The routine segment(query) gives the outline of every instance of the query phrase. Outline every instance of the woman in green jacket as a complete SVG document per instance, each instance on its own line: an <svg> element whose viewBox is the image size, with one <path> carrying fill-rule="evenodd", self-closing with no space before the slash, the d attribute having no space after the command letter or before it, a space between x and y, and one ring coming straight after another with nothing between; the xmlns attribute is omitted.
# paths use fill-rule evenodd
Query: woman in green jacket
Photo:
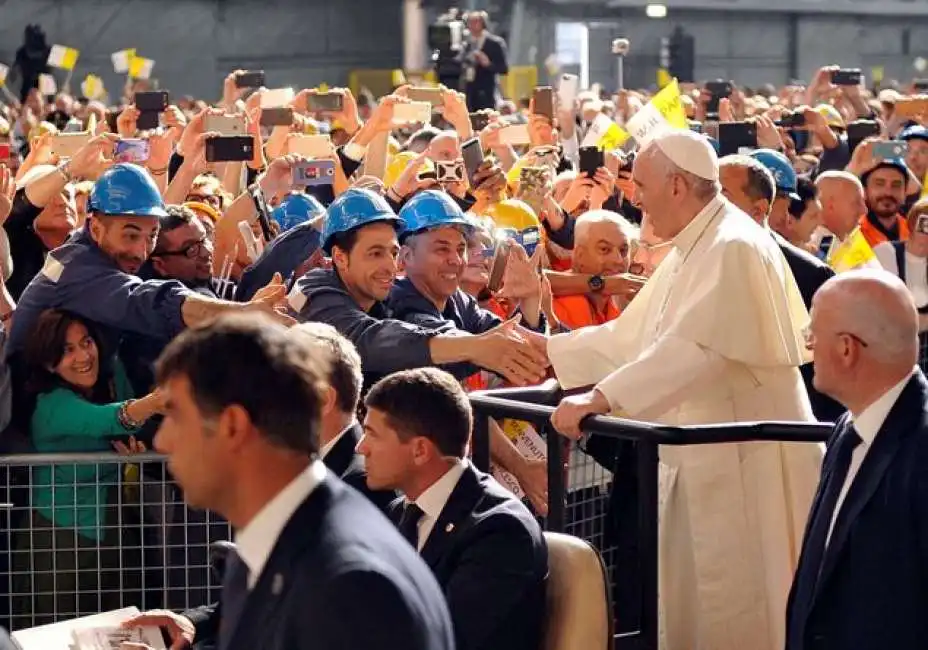
<svg viewBox="0 0 928 650"><path fill-rule="evenodd" d="M31 608L37 625L52 617L57 619L103 611L120 606L120 587L126 584L119 570L128 563L121 553L120 519L118 515L120 464L43 464L32 470L32 530L20 534L17 557L31 584L25 592L37 595ZM36 401L31 420L31 437L39 453L108 452L115 448L123 453L145 450L132 434L151 417L163 411L162 397L156 392L136 400L120 363L109 369L101 365L101 341L90 324L74 314L49 309L41 315L24 352L29 394ZM97 592L103 593L103 602L97 601Z"/></svg>

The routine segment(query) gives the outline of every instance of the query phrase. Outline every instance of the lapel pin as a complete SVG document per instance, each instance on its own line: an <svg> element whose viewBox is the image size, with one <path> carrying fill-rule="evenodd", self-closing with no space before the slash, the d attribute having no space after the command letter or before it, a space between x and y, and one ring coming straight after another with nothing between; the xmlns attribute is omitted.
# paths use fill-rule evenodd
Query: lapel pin
<svg viewBox="0 0 928 650"><path fill-rule="evenodd" d="M283 589L284 579L282 574L278 573L274 575L272 586L272 595L276 596L280 595Z"/></svg>
<svg viewBox="0 0 928 650"><path fill-rule="evenodd" d="M445 529L446 534L447 533L451 533L454 529L454 524L452 523L448 523Z"/></svg>

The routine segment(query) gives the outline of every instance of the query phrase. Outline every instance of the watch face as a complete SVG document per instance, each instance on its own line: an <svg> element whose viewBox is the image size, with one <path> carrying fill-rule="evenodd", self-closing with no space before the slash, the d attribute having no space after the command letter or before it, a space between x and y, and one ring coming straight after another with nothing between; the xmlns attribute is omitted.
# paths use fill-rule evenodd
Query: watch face
<svg viewBox="0 0 928 650"><path fill-rule="evenodd" d="M604 286L604 279L600 276L596 275L591 277L589 281L589 285L592 290L597 291L602 290Z"/></svg>

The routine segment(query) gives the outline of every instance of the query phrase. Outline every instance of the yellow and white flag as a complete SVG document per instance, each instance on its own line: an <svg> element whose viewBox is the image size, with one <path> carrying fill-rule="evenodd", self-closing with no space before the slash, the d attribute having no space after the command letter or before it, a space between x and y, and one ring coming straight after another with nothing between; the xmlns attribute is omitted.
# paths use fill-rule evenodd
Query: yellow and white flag
<svg viewBox="0 0 928 650"><path fill-rule="evenodd" d="M131 59L129 67L129 76L135 79L150 79L153 67L156 64L154 60L136 56Z"/></svg>
<svg viewBox="0 0 928 650"><path fill-rule="evenodd" d="M136 56L136 48L131 48L115 52L111 54L111 59L115 73L124 74L129 72L131 62Z"/></svg>
<svg viewBox="0 0 928 650"><path fill-rule="evenodd" d="M856 269L868 267L879 267L879 263L871 247L858 226L842 243L835 242L830 250L826 261L836 273L840 273Z"/></svg>
<svg viewBox="0 0 928 650"><path fill-rule="evenodd" d="M649 103L636 113L626 124L626 129L636 140L640 146L644 146L647 142L661 132L673 129L687 129L688 125L685 110L682 104L679 87L676 78L654 96Z"/></svg>
<svg viewBox="0 0 928 650"><path fill-rule="evenodd" d="M81 84L81 89L83 96L89 99L99 99L104 95L105 91L102 79L96 75L88 74Z"/></svg>
<svg viewBox="0 0 928 650"><path fill-rule="evenodd" d="M38 87L42 95L47 96L51 96L57 94L57 86L55 78L50 74L39 74Z"/></svg>
<svg viewBox="0 0 928 650"><path fill-rule="evenodd" d="M3 64L0 64L0 86L4 85L9 73L9 67Z"/></svg>
<svg viewBox="0 0 928 650"><path fill-rule="evenodd" d="M61 45L53 45L50 52L47 63L51 66L70 71L74 69L80 53L77 49L72 48Z"/></svg>
<svg viewBox="0 0 928 650"><path fill-rule="evenodd" d="M621 146L628 138L628 133L621 128L610 118L607 115L600 113L593 121L582 143L582 146L589 147L595 146L605 151L611 151Z"/></svg>

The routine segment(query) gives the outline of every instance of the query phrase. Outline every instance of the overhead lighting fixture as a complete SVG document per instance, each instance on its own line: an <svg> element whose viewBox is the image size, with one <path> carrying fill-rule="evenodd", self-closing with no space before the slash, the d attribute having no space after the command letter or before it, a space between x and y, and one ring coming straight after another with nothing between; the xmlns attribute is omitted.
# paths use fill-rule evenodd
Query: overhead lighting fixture
<svg viewBox="0 0 928 650"><path fill-rule="evenodd" d="M667 14L667 9L666 5L660 4L650 4L646 6L646 13L647 17L654 19L658 19L665 18Z"/></svg>

